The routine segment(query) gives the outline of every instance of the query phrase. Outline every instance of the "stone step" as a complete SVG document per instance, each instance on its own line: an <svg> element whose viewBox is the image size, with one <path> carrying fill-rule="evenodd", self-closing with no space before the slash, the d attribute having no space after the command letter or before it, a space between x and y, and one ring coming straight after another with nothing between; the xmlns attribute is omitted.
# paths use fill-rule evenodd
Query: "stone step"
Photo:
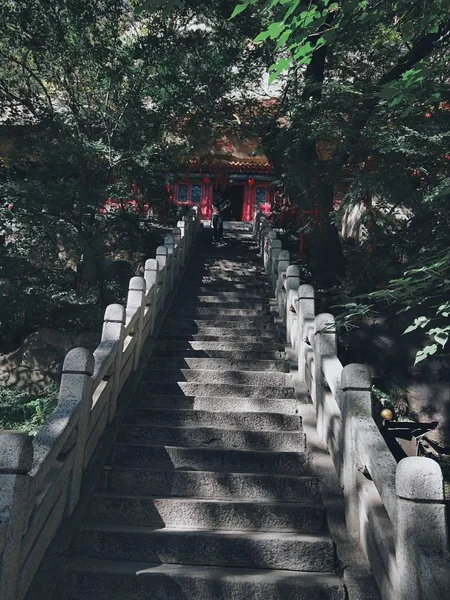
<svg viewBox="0 0 450 600"><path fill-rule="evenodd" d="M248 316L243 321L242 316L228 315L221 315L219 310L215 315L205 315L201 318L189 315L179 315L175 317L170 317L166 319L165 326L188 327L196 326L201 327L220 327L218 328L228 327L240 329L245 321L245 328L258 327L255 331L258 331L262 328L273 329L274 325L273 318L270 314L253 317Z"/></svg>
<svg viewBox="0 0 450 600"><path fill-rule="evenodd" d="M206 295L190 294L183 289L183 299L187 302L194 301L208 304L212 304L224 302L228 303L231 305L236 302L249 301L260 302L266 298L265 296L257 293L233 292L217 292L213 295Z"/></svg>
<svg viewBox="0 0 450 600"><path fill-rule="evenodd" d="M138 394L144 396L161 396L165 395L172 396L216 396L220 397L231 396L249 398L259 398L296 399L295 390L291 387L255 385L248 385L211 383L169 382L168 383L154 381L151 386L144 382L140 383L138 387Z"/></svg>
<svg viewBox="0 0 450 600"><path fill-rule="evenodd" d="M182 530L165 528L156 530L145 526L100 524L93 526L83 526L77 537L76 549L79 553L95 559L157 562L155 563L278 569L315 572L331 572L335 565L334 548L330 538L323 534L306 534L278 532L239 532L218 530L212 531Z"/></svg>
<svg viewBox="0 0 450 600"><path fill-rule="evenodd" d="M251 324L241 323L241 328L237 327L238 323L225 323L220 326L209 326L206 324L203 326L191 325L182 323L178 325L175 323L167 324L161 329L160 337L172 339L181 337L179 336L198 339L198 337L211 339L211 341L217 340L222 338L239 340L243 338L246 340L271 339L277 339L281 340L281 336L275 328L274 324L269 322L257 324Z"/></svg>
<svg viewBox="0 0 450 600"><path fill-rule="evenodd" d="M305 475L312 475L308 456L298 448L298 452L281 452L242 450L228 450L213 448L201 448L132 444L126 444L118 442L113 449L112 464L124 467L139 465L141 467L148 467L165 470L191 470L242 473L269 473Z"/></svg>
<svg viewBox="0 0 450 600"><path fill-rule="evenodd" d="M215 358L193 357L177 357L173 358L167 357L163 357L151 358L147 364L147 369L194 369L209 370L213 369L222 371L226 370L276 372L288 372L288 364L286 360L265 360L255 359L251 356L243 360L239 359L235 359L233 353L229 358L221 356Z"/></svg>
<svg viewBox="0 0 450 600"><path fill-rule="evenodd" d="M308 476L295 477L288 475L248 473L229 473L205 471L169 471L128 467L106 466L103 472L100 486L103 491L136 493L156 496L166 494L168 490L175 497L186 497L216 499L226 500L240 498L259 500L276 500L296 502L309 501L319 501L320 495L317 478Z"/></svg>
<svg viewBox="0 0 450 600"><path fill-rule="evenodd" d="M225 292L238 292L242 291L245 293L251 292L252 293L264 295L269 290L270 286L268 281L261 277L260 281L250 284L250 289L248 283L229 283L225 282L218 284L217 282L205 283L200 283L197 285L192 285L192 289L195 289L196 293L211 295L215 294L216 292L220 293Z"/></svg>
<svg viewBox="0 0 450 600"><path fill-rule="evenodd" d="M91 496L85 516L85 521L94 524L105 523L141 525L159 529L163 528L220 530L235 531L285 531L311 533L317 533L326 530L324 509L321 503L289 503L276 501L226 500L159 497L153 498L148 496L126 493L99 492Z"/></svg>
<svg viewBox="0 0 450 600"><path fill-rule="evenodd" d="M197 284L194 283L195 277L192 272L186 275L186 287L198 294L216 294L214 293L232 292L248 294L249 292L263 296L269 292L270 285L265 277L260 277L255 281L243 283L224 281L220 282L214 281L201 281ZM190 279L189 275L192 275L192 279Z"/></svg>
<svg viewBox="0 0 450 600"><path fill-rule="evenodd" d="M129 424L124 423L120 430L117 439L121 442L137 444L161 445L202 448L253 450L299 452L304 451L304 434L300 431L261 431L234 429L221 427L178 427Z"/></svg>
<svg viewBox="0 0 450 600"><path fill-rule="evenodd" d="M263 331L260 333L248 332L247 335L241 335L240 331L238 335L234 329L222 329L218 329L214 332L210 334L184 333L182 331L173 333L161 332L160 339L179 341L194 341L217 342L221 342L222 340L242 343L240 344L252 343L277 342L277 336L272 332Z"/></svg>
<svg viewBox="0 0 450 600"><path fill-rule="evenodd" d="M184 302L172 305L170 312L171 316L173 314L182 316L186 314L193 315L210 315L215 316L219 314L224 316L245 317L256 317L260 315L270 314L269 305L265 304L250 302L234 302L231 309L228 302L216 302L213 307L201 302Z"/></svg>
<svg viewBox="0 0 450 600"><path fill-rule="evenodd" d="M70 590L70 600L318 600L345 600L346 594L341 581L332 574L299 572L294 571L211 567L173 564L163 564L158 560L153 564L147 561L142 563L104 561L81 558L69 563L67 575L67 586Z"/></svg>
<svg viewBox="0 0 450 600"><path fill-rule="evenodd" d="M229 350L217 350L209 349L201 350L185 349L183 350L156 348L154 352L153 357L187 361L198 359L202 359L206 360L211 359L223 360L227 363L234 360L249 364L254 364L258 361L267 362L271 361L280 362L286 365L285 353L280 351L238 351L233 349Z"/></svg>
<svg viewBox="0 0 450 600"><path fill-rule="evenodd" d="M296 415L289 415L271 412L266 413L256 412L217 412L198 410L178 410L168 406L168 409L148 409L144 408L128 410L126 416L127 423L177 427L204 427L231 428L247 430L266 431L270 430L277 431L300 431L302 427L301 417Z"/></svg>
<svg viewBox="0 0 450 600"><path fill-rule="evenodd" d="M219 342L192 340L181 340L159 339L156 345L156 349L169 349L206 350L245 351L273 351L284 352L285 348L284 344L275 341L269 342L268 341L250 342L240 340L238 341L223 341Z"/></svg>
<svg viewBox="0 0 450 600"><path fill-rule="evenodd" d="M153 395L151 396L138 396L133 399L131 406L135 408L154 409L152 408L167 409L176 409L183 410L187 409L198 410L204 410L216 412L273 412L294 415L297 411L297 400L293 399L265 398L224 397L210 396L194 396L188 397L180 395L175 396L165 395Z"/></svg>
<svg viewBox="0 0 450 600"><path fill-rule="evenodd" d="M266 372L256 371L222 370L194 369L157 369L147 368L142 375L141 382L162 382L166 383L175 382L179 383L188 382L206 384L220 384L241 385L264 386L275 386L288 387L291 382L291 378L290 374L271 371Z"/></svg>

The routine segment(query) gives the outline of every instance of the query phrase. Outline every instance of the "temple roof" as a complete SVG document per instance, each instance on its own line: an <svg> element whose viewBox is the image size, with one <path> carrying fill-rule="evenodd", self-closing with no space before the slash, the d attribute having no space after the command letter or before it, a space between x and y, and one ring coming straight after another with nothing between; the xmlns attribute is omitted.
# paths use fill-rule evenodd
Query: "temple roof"
<svg viewBox="0 0 450 600"><path fill-rule="evenodd" d="M262 150L260 139L252 136L244 137L240 137L235 134L227 134L202 146L198 146L187 158L186 162L191 166L199 167L204 170L208 169L224 171L246 171L267 173L272 171L272 167L269 160Z"/></svg>

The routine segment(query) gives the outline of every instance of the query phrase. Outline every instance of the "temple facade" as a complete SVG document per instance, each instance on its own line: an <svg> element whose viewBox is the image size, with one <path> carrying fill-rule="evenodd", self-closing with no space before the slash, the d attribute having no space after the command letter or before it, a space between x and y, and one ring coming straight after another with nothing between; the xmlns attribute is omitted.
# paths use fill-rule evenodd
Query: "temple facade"
<svg viewBox="0 0 450 600"><path fill-rule="evenodd" d="M219 191L231 202L225 218L236 221L252 221L254 207L258 206L265 212L269 212L274 196L272 167L268 159L261 150L259 140L255 138L240 138L235 135L226 135L212 142L208 147L196 151L186 160L184 172L171 175L169 185L170 203L187 207L198 206L202 219L211 219L213 192Z"/></svg>

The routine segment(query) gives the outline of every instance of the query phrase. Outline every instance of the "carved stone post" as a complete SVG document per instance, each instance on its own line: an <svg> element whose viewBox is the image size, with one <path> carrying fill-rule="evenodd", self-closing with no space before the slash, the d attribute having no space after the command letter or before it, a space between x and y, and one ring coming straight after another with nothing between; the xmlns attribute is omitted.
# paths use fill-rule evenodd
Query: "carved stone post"
<svg viewBox="0 0 450 600"><path fill-rule="evenodd" d="M272 248L270 258L270 270L269 274L270 280L270 284L272 292L275 296L276 281L277 277L277 272L279 256L281 252L284 252L281 247Z"/></svg>
<svg viewBox="0 0 450 600"><path fill-rule="evenodd" d="M358 542L360 538L360 527L359 502L357 484L357 467L359 463L355 441L354 429L358 427L358 421L373 422L371 396L371 376L369 370L362 364L349 364L343 368L341 379L342 399L342 413L343 465L341 481L344 490L346 509L346 522L349 533Z"/></svg>
<svg viewBox="0 0 450 600"><path fill-rule="evenodd" d="M297 343L298 353L298 371L299 377L302 382L306 382L306 346L308 345L307 334L307 325L315 320L315 297L314 288L310 285L302 284L298 290L298 301L297 305L298 321L298 339Z"/></svg>
<svg viewBox="0 0 450 600"><path fill-rule="evenodd" d="M181 229L175 226L172 230L171 234L174 240L174 252L176 256L176 277L178 277L181 271L181 269L184 263L183 261L181 239Z"/></svg>
<svg viewBox="0 0 450 600"><path fill-rule="evenodd" d="M181 254L181 263L183 267L186 265L188 247L187 249L186 229L186 225L185 221L180 221L176 224L180 231L180 245L182 249Z"/></svg>
<svg viewBox="0 0 450 600"><path fill-rule="evenodd" d="M278 259L276 263L276 267L274 271L274 276L273 287L276 299L278 299L279 288L282 282L282 276L286 271L290 263L290 253L286 250L282 250L278 255Z"/></svg>
<svg viewBox="0 0 450 600"><path fill-rule="evenodd" d="M28 473L32 469L33 457L33 450L32 439L27 434L19 432L0 431L0 599L5 600L17 600L21 563L21 545L22 539L28 525L30 506L30 481Z"/></svg>
<svg viewBox="0 0 450 600"><path fill-rule="evenodd" d="M116 354L113 366L114 371L112 375L113 381L110 404L108 411L108 422L110 422L115 418L118 397L120 392L120 377L122 365L122 359L124 335L125 317L125 308L119 304L112 304L107 307L105 311L101 341L103 342L108 341L116 344Z"/></svg>
<svg viewBox="0 0 450 600"><path fill-rule="evenodd" d="M154 331L155 323L159 308L158 303L158 279L159 265L156 259L147 259L145 266L144 278L146 282L146 290L147 302L149 306L150 313L149 317L150 321L150 326L149 335L153 335Z"/></svg>
<svg viewBox="0 0 450 600"><path fill-rule="evenodd" d="M170 283L170 290L173 289L176 273L175 257L174 250L174 238L170 235L166 235L164 238L164 246L167 248L168 252L167 266L168 270L168 280Z"/></svg>
<svg viewBox="0 0 450 600"><path fill-rule="evenodd" d="M266 273L270 276L272 275L273 261L274 252L277 250L281 251L282 247L282 243L281 240L275 239L269 239L268 246L267 259L265 267Z"/></svg>
<svg viewBox="0 0 450 600"><path fill-rule="evenodd" d="M272 228L271 224L266 221L262 225L260 233L259 252L259 253L262 257L264 254L264 250L266 239L269 233L272 229Z"/></svg>
<svg viewBox="0 0 450 600"><path fill-rule="evenodd" d="M450 590L450 570L449 541L447 533L446 509L442 471L438 463L431 459L423 457L406 457L398 463L396 474L396 492L398 497L396 555L398 574L396 597L400 600L447 600ZM432 568L427 568L427 562Z"/></svg>
<svg viewBox="0 0 450 600"><path fill-rule="evenodd" d="M284 314L284 318L286 325L286 341L291 344L291 345L295 351L297 332L297 308L296 304L298 288L300 284L300 268L296 265L290 265L286 271L286 308Z"/></svg>
<svg viewBox="0 0 450 600"><path fill-rule="evenodd" d="M142 336L143 332L143 322L145 302L146 283L143 277L134 277L130 279L126 310L127 314L134 314L135 311L139 312L134 332L135 342L133 357L133 370L137 369L139 364L140 354L143 342Z"/></svg>
<svg viewBox="0 0 450 600"><path fill-rule="evenodd" d="M92 406L92 388L93 384L92 377L94 369L94 358L91 352L84 348L75 348L66 355L63 366L59 395L59 406L67 405L67 411L73 412L78 405L78 423L74 454L74 461L67 500L66 515L71 517L79 499L82 477L84 469L84 453L88 436L88 429L90 413ZM40 434L38 434L37 441L38 443Z"/></svg>
<svg viewBox="0 0 450 600"><path fill-rule="evenodd" d="M263 251L263 260L264 268L267 272L268 268L268 264L270 249L272 242L276 240L277 239L277 235L275 231L271 230L269 230L266 235L265 238L264 246Z"/></svg>
<svg viewBox="0 0 450 600"><path fill-rule="evenodd" d="M320 438L325 442L324 411L324 385L323 362L324 357L337 356L337 347L336 332L334 316L328 313L322 313L315 317L314 342L314 384L311 390L311 394L316 410L317 431Z"/></svg>
<svg viewBox="0 0 450 600"><path fill-rule="evenodd" d="M170 283L168 280L167 264L168 258L168 251L167 247L163 246L159 246L156 251L156 259L159 265L159 272L163 271L163 275L160 282L161 296L161 301L160 310L163 310L163 304L165 301L166 296L169 292L170 288Z"/></svg>

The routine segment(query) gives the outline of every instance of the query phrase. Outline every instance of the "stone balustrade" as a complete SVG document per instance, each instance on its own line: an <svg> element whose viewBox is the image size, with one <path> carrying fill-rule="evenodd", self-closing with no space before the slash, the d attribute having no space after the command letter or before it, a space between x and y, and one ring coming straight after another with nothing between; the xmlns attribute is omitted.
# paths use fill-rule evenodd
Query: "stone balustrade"
<svg viewBox="0 0 450 600"><path fill-rule="evenodd" d="M280 315L286 327L286 338L298 360L298 378L306 385L315 408L317 433L327 446L343 489L348 531L367 557L384 600L447 600L450 592L450 559L443 477L440 467L435 461L424 457L405 457L397 463L385 442L372 416L371 377L367 368L360 364L342 365L338 357L334 317L330 314L315 314L314 291L313 286L301 284L298 267L289 263L289 253L282 249L271 226L261 213L255 213L253 232L270 280Z"/></svg>
<svg viewBox="0 0 450 600"><path fill-rule="evenodd" d="M197 214L193 212L185 216L156 252L156 258L146 260L144 277L133 277L130 281L126 307L116 304L108 306L105 312L101 341L93 354L84 348L75 348L67 354L63 366L58 405L34 439L23 433L0 431L0 600L22 600L41 562L63 519L72 515L79 500L82 476L108 424L114 419L119 395L130 374L138 368L144 343L153 333L156 325L168 302L168 297L187 261L200 226Z"/></svg>

